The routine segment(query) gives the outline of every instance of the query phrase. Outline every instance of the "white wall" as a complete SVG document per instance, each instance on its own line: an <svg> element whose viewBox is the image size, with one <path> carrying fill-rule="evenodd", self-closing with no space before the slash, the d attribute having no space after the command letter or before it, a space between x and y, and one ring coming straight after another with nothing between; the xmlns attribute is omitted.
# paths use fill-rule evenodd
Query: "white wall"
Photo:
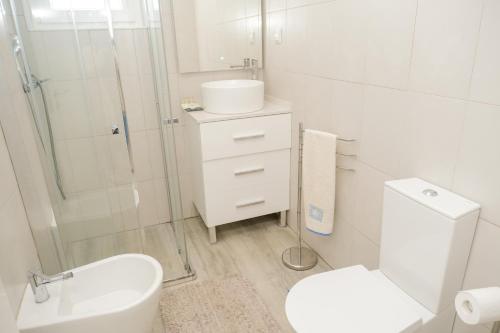
<svg viewBox="0 0 500 333"><path fill-rule="evenodd" d="M4 333L17 333L18 331L14 315L10 306L9 301L4 289L2 282L0 278L0 331Z"/></svg>
<svg viewBox="0 0 500 333"><path fill-rule="evenodd" d="M481 204L482 210L465 281L465 288L500 285L500 177L498 171L500 167L500 77L500 3L494 0L347 0L325 1L303 0L267 0L267 24L265 77L267 93L294 102L295 130L298 121L304 121L306 127L320 129L358 140L356 144L339 146L341 152L358 154L358 159L340 158L339 164L357 169L355 173L338 171L336 222L333 236L325 238L306 233L306 239L334 268L361 263L372 269L378 266L383 182L390 179L417 176L461 194ZM455 332L473 332L457 321ZM275 37L282 30L283 43L275 43ZM295 220L293 210L289 216Z"/></svg>
<svg viewBox="0 0 500 333"><path fill-rule="evenodd" d="M0 115L0 188L0 277L3 286L0 286L0 299L2 311L5 307L4 301L6 295L13 315L17 314L18 308L27 283L26 274L29 269L36 269L40 266L21 194L19 189L21 184L18 184L11 161L12 152L7 149L3 128L5 121L18 114L22 109L16 102L20 102L19 97L22 92L18 77L15 71L15 63L12 55L11 42L8 27L8 23L11 18L7 14L2 12L0 16L0 75L2 79L0 83ZM22 140L12 143L16 151L25 144ZM39 210L40 215L36 223L40 227L43 223L43 216Z"/></svg>

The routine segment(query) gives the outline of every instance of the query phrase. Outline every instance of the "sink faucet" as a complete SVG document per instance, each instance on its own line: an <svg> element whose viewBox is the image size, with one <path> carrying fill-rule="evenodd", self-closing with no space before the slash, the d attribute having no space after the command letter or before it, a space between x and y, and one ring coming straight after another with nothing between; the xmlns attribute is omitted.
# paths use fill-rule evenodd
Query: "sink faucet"
<svg viewBox="0 0 500 333"><path fill-rule="evenodd" d="M251 72L251 76L252 80L257 80L258 66L258 60L256 59L244 58L243 61L243 65L232 65L229 67L233 69L240 68L244 70L250 70Z"/></svg>
<svg viewBox="0 0 500 333"><path fill-rule="evenodd" d="M73 272L66 272L51 276L44 275L43 273L39 273L30 271L28 273L28 280L32 289L35 299L35 303L42 303L46 301L50 298L46 285L60 280L65 280L73 277Z"/></svg>

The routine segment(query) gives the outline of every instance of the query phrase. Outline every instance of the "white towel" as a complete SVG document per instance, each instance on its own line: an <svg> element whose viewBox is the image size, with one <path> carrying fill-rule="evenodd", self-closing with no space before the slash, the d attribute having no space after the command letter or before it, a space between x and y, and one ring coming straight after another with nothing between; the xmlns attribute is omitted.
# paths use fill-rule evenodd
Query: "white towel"
<svg viewBox="0 0 500 333"><path fill-rule="evenodd" d="M306 228L315 233L323 235L328 235L332 233L334 220L335 190L336 164L336 135L319 131L306 129L304 132L303 151L302 188L302 198L305 221Z"/></svg>

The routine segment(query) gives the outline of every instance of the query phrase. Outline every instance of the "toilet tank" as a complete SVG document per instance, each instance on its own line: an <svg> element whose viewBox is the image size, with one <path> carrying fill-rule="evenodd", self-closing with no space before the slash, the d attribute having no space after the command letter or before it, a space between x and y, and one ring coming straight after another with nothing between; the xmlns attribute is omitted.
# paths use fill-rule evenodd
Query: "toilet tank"
<svg viewBox="0 0 500 333"><path fill-rule="evenodd" d="M434 313L439 313L452 304L456 293L461 287L480 209L479 205L456 194L416 178L387 181L384 188L383 217L380 256L380 270L406 293Z"/></svg>

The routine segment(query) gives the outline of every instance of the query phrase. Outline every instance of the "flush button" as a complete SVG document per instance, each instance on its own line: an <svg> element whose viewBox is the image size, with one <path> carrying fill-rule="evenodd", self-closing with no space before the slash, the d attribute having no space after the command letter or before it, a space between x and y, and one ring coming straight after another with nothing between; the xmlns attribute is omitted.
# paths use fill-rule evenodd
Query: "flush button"
<svg viewBox="0 0 500 333"><path fill-rule="evenodd" d="M425 196L434 197L438 196L438 192L432 189L426 189L422 192Z"/></svg>

